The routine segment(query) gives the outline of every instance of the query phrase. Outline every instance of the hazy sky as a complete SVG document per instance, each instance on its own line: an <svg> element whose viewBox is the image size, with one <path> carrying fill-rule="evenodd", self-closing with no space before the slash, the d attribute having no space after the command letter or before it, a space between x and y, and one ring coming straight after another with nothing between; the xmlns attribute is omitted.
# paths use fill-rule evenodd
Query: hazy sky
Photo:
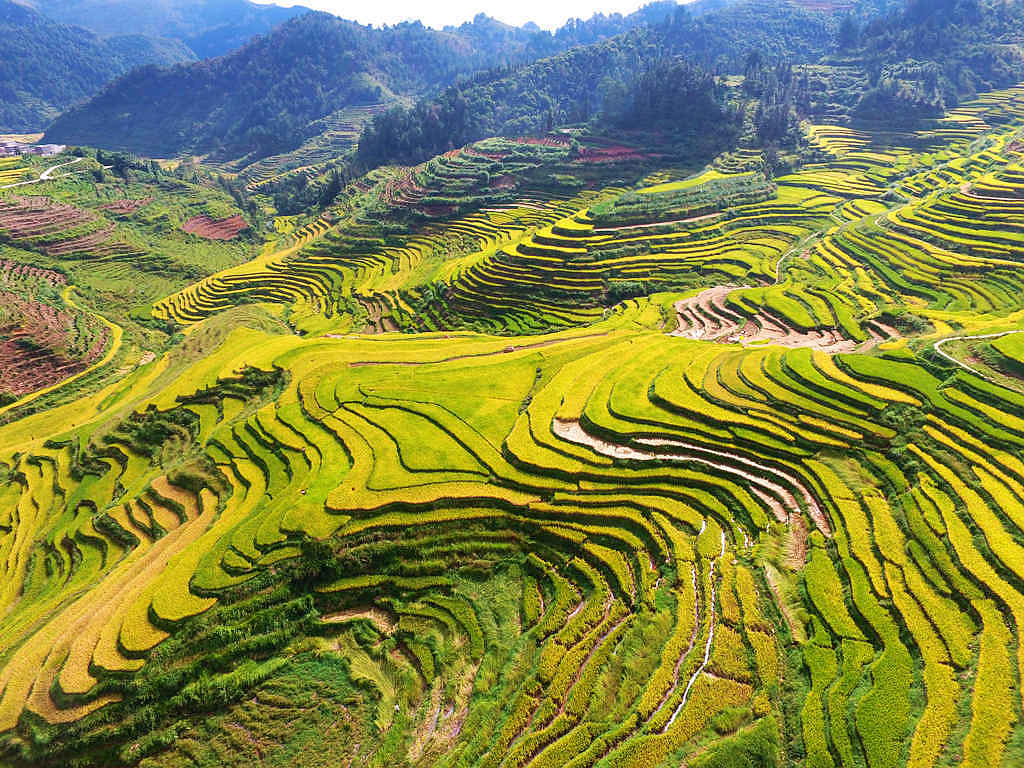
<svg viewBox="0 0 1024 768"><path fill-rule="evenodd" d="M413 0L301 0L297 3L286 0L275 0L278 5L300 5L330 12L347 19L367 24L392 24L402 21L419 19L426 25L437 28L450 24L458 25L480 12L516 26L532 20L546 29L554 29L573 17L587 18L595 13L632 12L650 0L510 0L443 0L439 2L417 2ZM259 2L268 2L272 0L255 0Z"/></svg>

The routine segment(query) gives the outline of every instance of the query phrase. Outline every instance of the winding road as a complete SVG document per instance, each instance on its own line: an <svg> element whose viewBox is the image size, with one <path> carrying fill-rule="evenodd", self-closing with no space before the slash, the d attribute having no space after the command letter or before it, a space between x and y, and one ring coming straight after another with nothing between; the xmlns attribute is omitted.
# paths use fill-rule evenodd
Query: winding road
<svg viewBox="0 0 1024 768"><path fill-rule="evenodd" d="M0 190L29 185L51 180L53 178L52 174L60 168L81 162L84 158L78 157L71 161L54 165L49 167L42 172L38 178L30 180L18 182L0 186Z"/></svg>

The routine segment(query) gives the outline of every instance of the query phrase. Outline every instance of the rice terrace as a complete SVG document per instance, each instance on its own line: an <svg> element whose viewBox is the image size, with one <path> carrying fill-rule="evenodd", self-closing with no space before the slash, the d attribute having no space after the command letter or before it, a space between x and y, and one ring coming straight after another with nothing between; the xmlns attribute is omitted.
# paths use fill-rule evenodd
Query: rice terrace
<svg viewBox="0 0 1024 768"><path fill-rule="evenodd" d="M319 12L224 0L224 15L176 1L174 23L139 0L116 0L132 42L103 27L99 3L0 3L0 27L19 40L46 33L81 63L101 55L121 69L47 92L1 86L0 211L0 767L350 766L476 768L882 768L1024 766L1024 8L1016 1L664 2L546 30L478 17L459 26L362 25ZM21 73L61 66L15 47Z"/></svg>

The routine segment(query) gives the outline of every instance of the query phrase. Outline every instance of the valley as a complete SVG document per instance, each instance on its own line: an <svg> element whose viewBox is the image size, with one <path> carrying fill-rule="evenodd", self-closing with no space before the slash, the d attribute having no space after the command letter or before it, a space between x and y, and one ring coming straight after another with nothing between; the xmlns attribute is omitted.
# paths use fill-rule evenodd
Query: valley
<svg viewBox="0 0 1024 768"><path fill-rule="evenodd" d="M897 768L1008 767L1024 763L1024 76L1012 27L1018 8L936 6L953 20L938 28L917 5L737 2L578 20L553 33L504 26L484 16L442 31L409 24L379 29L308 13L220 58L164 69L138 69L50 124L70 139L56 157L0 157L0 768L236 766L394 766L452 768ZM958 80L918 56L922 30L957 53ZM288 54L310 37L354 45ZM428 52L433 64L411 80L405 66ZM235 107L259 91L259 107L243 118ZM326 80L303 93L310 65ZM264 89L257 72L287 72ZM246 71L236 93L220 87Z"/></svg>
<svg viewBox="0 0 1024 768"><path fill-rule="evenodd" d="M107 331L81 362L96 385L31 415L31 395L10 403L2 414L5 604L0 721L17 764L56 764L72 753L159 766L197 760L231 742L235 762L286 748L276 722L290 708L316 688L345 698L340 737L322 759L448 765L650 765L692 754L695 765L730 765L733 757L783 748L805 765L935 765L957 753L965 764L992 765L1016 751L1017 619L1022 604L1016 531L1022 491L1020 395L973 373L935 344L955 335L983 338L1012 328L1022 310L1015 250L1024 202L1024 90L1013 88L967 104L901 145L825 125L807 129L826 158L774 179L715 160L706 170L664 167L634 151L569 151L567 145L484 142L413 169L408 177L369 176L315 221L279 221L258 259L236 264L168 294L164 277L143 288L154 318L109 312L105 319L133 326L118 349ZM186 214L142 245L139 215L162 202L131 187L103 190L102 214L77 176L54 180L53 203L9 195L1 227L12 248L36 250L69 265L66 278L9 264L7 283L49 281L147 274L139 254L164 238L199 238L213 250L233 243L187 235ZM470 213L438 212L441 198L485 169L499 200ZM528 179L530 163L549 174L566 164L595 185L570 194ZM150 322L176 327L180 342L138 360ZM414 214L428 222L382 242L354 234ZM1018 346L988 341L1014 377ZM65 290L50 305L81 311Z"/></svg>

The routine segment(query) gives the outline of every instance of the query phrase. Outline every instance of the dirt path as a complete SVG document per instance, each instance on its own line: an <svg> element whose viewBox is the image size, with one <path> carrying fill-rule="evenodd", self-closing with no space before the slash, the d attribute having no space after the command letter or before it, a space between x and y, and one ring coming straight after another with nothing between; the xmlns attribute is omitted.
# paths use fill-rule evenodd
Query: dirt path
<svg viewBox="0 0 1024 768"><path fill-rule="evenodd" d="M792 638L799 643L803 643L806 638L803 626L794 616L790 607L783 597L780 574L767 562L764 567L765 579L780 611L790 630Z"/></svg>
<svg viewBox="0 0 1024 768"><path fill-rule="evenodd" d="M325 623L345 623L358 620L369 620L381 634L387 636L392 635L397 627L397 622L394 616L385 610L375 606L363 608L356 608L325 615L320 619Z"/></svg>
<svg viewBox="0 0 1024 768"><path fill-rule="evenodd" d="M53 179L53 173L60 168L81 162L84 158L80 157L71 161L51 166L42 172L38 178L31 180L23 181L0 186L0 190L35 184Z"/></svg>
<svg viewBox="0 0 1024 768"><path fill-rule="evenodd" d="M946 338L934 343L933 347L936 353L946 360L991 383L997 384L999 383L995 378L988 375L968 364L959 360L948 353L942 350L942 346L950 342L969 340L976 340L991 339L1024 332L1024 330L1013 330L995 333L972 335L964 335Z"/></svg>
<svg viewBox="0 0 1024 768"><path fill-rule="evenodd" d="M432 365L466 359L491 356L501 354L508 354L520 351L539 348L585 339L607 336L608 331L569 337L552 339L523 345L511 345L498 350L453 356L436 360L422 361L396 361L392 360L378 361L357 361L349 363L349 367L358 367L379 365L396 366L411 366Z"/></svg>

